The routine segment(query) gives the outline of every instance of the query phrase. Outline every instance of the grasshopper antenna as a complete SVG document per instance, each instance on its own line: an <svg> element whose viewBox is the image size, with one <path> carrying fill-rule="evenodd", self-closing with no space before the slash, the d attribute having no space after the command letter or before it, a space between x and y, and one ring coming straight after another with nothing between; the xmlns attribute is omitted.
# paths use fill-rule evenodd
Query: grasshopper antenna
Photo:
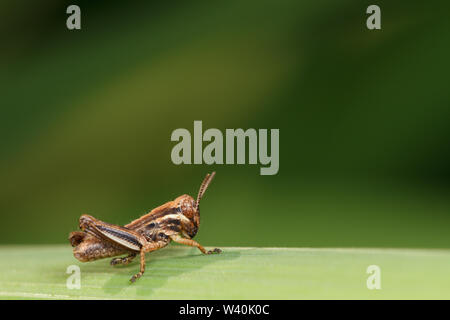
<svg viewBox="0 0 450 320"><path fill-rule="evenodd" d="M199 204L206 190L213 179L215 175L215 172L210 173L212 174L207 174L200 187L198 194L197 199L195 203L194 208L197 210L199 208Z"/></svg>

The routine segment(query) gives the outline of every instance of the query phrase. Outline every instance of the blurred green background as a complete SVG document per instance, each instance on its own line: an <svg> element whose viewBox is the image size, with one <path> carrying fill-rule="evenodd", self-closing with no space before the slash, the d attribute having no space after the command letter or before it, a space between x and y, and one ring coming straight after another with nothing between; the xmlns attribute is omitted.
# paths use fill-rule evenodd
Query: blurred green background
<svg viewBox="0 0 450 320"><path fill-rule="evenodd" d="M68 232L78 229L78 217L85 212L110 223L125 224L147 211L182 194L195 195L205 174L214 170L218 173L203 201L201 227L196 239L206 246L333 247L450 247L450 97L449 88L450 26L448 2L331 0L277 1L133 1L37 1L0 1L0 206L1 222L0 243L67 243ZM203 128L280 128L280 170L276 176L259 176L259 165L174 165L170 160L172 130L179 128L193 129L193 120L203 120ZM382 31L371 31L366 28L366 7L377 3L382 9ZM78 3L82 13L82 30L69 32L66 27L66 7Z"/></svg>

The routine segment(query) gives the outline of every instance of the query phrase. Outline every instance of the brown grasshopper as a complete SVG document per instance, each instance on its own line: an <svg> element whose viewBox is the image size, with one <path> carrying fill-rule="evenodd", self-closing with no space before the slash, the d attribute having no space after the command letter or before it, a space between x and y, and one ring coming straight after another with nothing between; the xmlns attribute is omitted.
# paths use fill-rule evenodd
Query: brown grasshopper
<svg viewBox="0 0 450 320"><path fill-rule="evenodd" d="M205 177L202 183L196 201L190 195L183 195L156 208L139 218L124 226L120 226L107 223L85 214L80 217L79 226L82 231L71 232L69 236L70 243L74 247L73 252L75 258L82 262L86 262L128 253L125 257L112 259L110 265L125 265L131 262L139 252L140 256L140 272L134 275L130 280L132 282L141 277L145 270L145 254L167 246L171 241L195 247L205 254L219 253L222 251L218 248L209 251L192 239L198 231L200 220L200 209L199 204L208 186L215 175L215 171Z"/></svg>

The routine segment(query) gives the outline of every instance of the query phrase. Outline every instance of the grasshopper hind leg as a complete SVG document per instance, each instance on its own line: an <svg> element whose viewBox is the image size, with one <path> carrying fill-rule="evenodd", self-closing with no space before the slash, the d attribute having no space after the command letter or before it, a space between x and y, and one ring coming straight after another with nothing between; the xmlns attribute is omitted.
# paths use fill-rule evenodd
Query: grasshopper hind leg
<svg viewBox="0 0 450 320"><path fill-rule="evenodd" d="M114 266L117 265L126 265L130 263L136 257L136 253L132 253L128 255L128 256L120 258L115 258L111 260L110 265Z"/></svg>

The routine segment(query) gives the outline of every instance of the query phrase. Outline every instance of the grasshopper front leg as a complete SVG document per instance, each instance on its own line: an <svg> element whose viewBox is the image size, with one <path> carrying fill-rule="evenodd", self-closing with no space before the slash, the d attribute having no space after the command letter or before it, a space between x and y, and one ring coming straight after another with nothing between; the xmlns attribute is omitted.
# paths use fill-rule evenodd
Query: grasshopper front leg
<svg viewBox="0 0 450 320"><path fill-rule="evenodd" d="M221 253L222 251L221 249L217 248L208 251L201 245L197 242L191 239L187 239L182 237L178 235L174 235L170 237L172 240L178 243L183 244L194 247L198 248L203 254L208 254Z"/></svg>

